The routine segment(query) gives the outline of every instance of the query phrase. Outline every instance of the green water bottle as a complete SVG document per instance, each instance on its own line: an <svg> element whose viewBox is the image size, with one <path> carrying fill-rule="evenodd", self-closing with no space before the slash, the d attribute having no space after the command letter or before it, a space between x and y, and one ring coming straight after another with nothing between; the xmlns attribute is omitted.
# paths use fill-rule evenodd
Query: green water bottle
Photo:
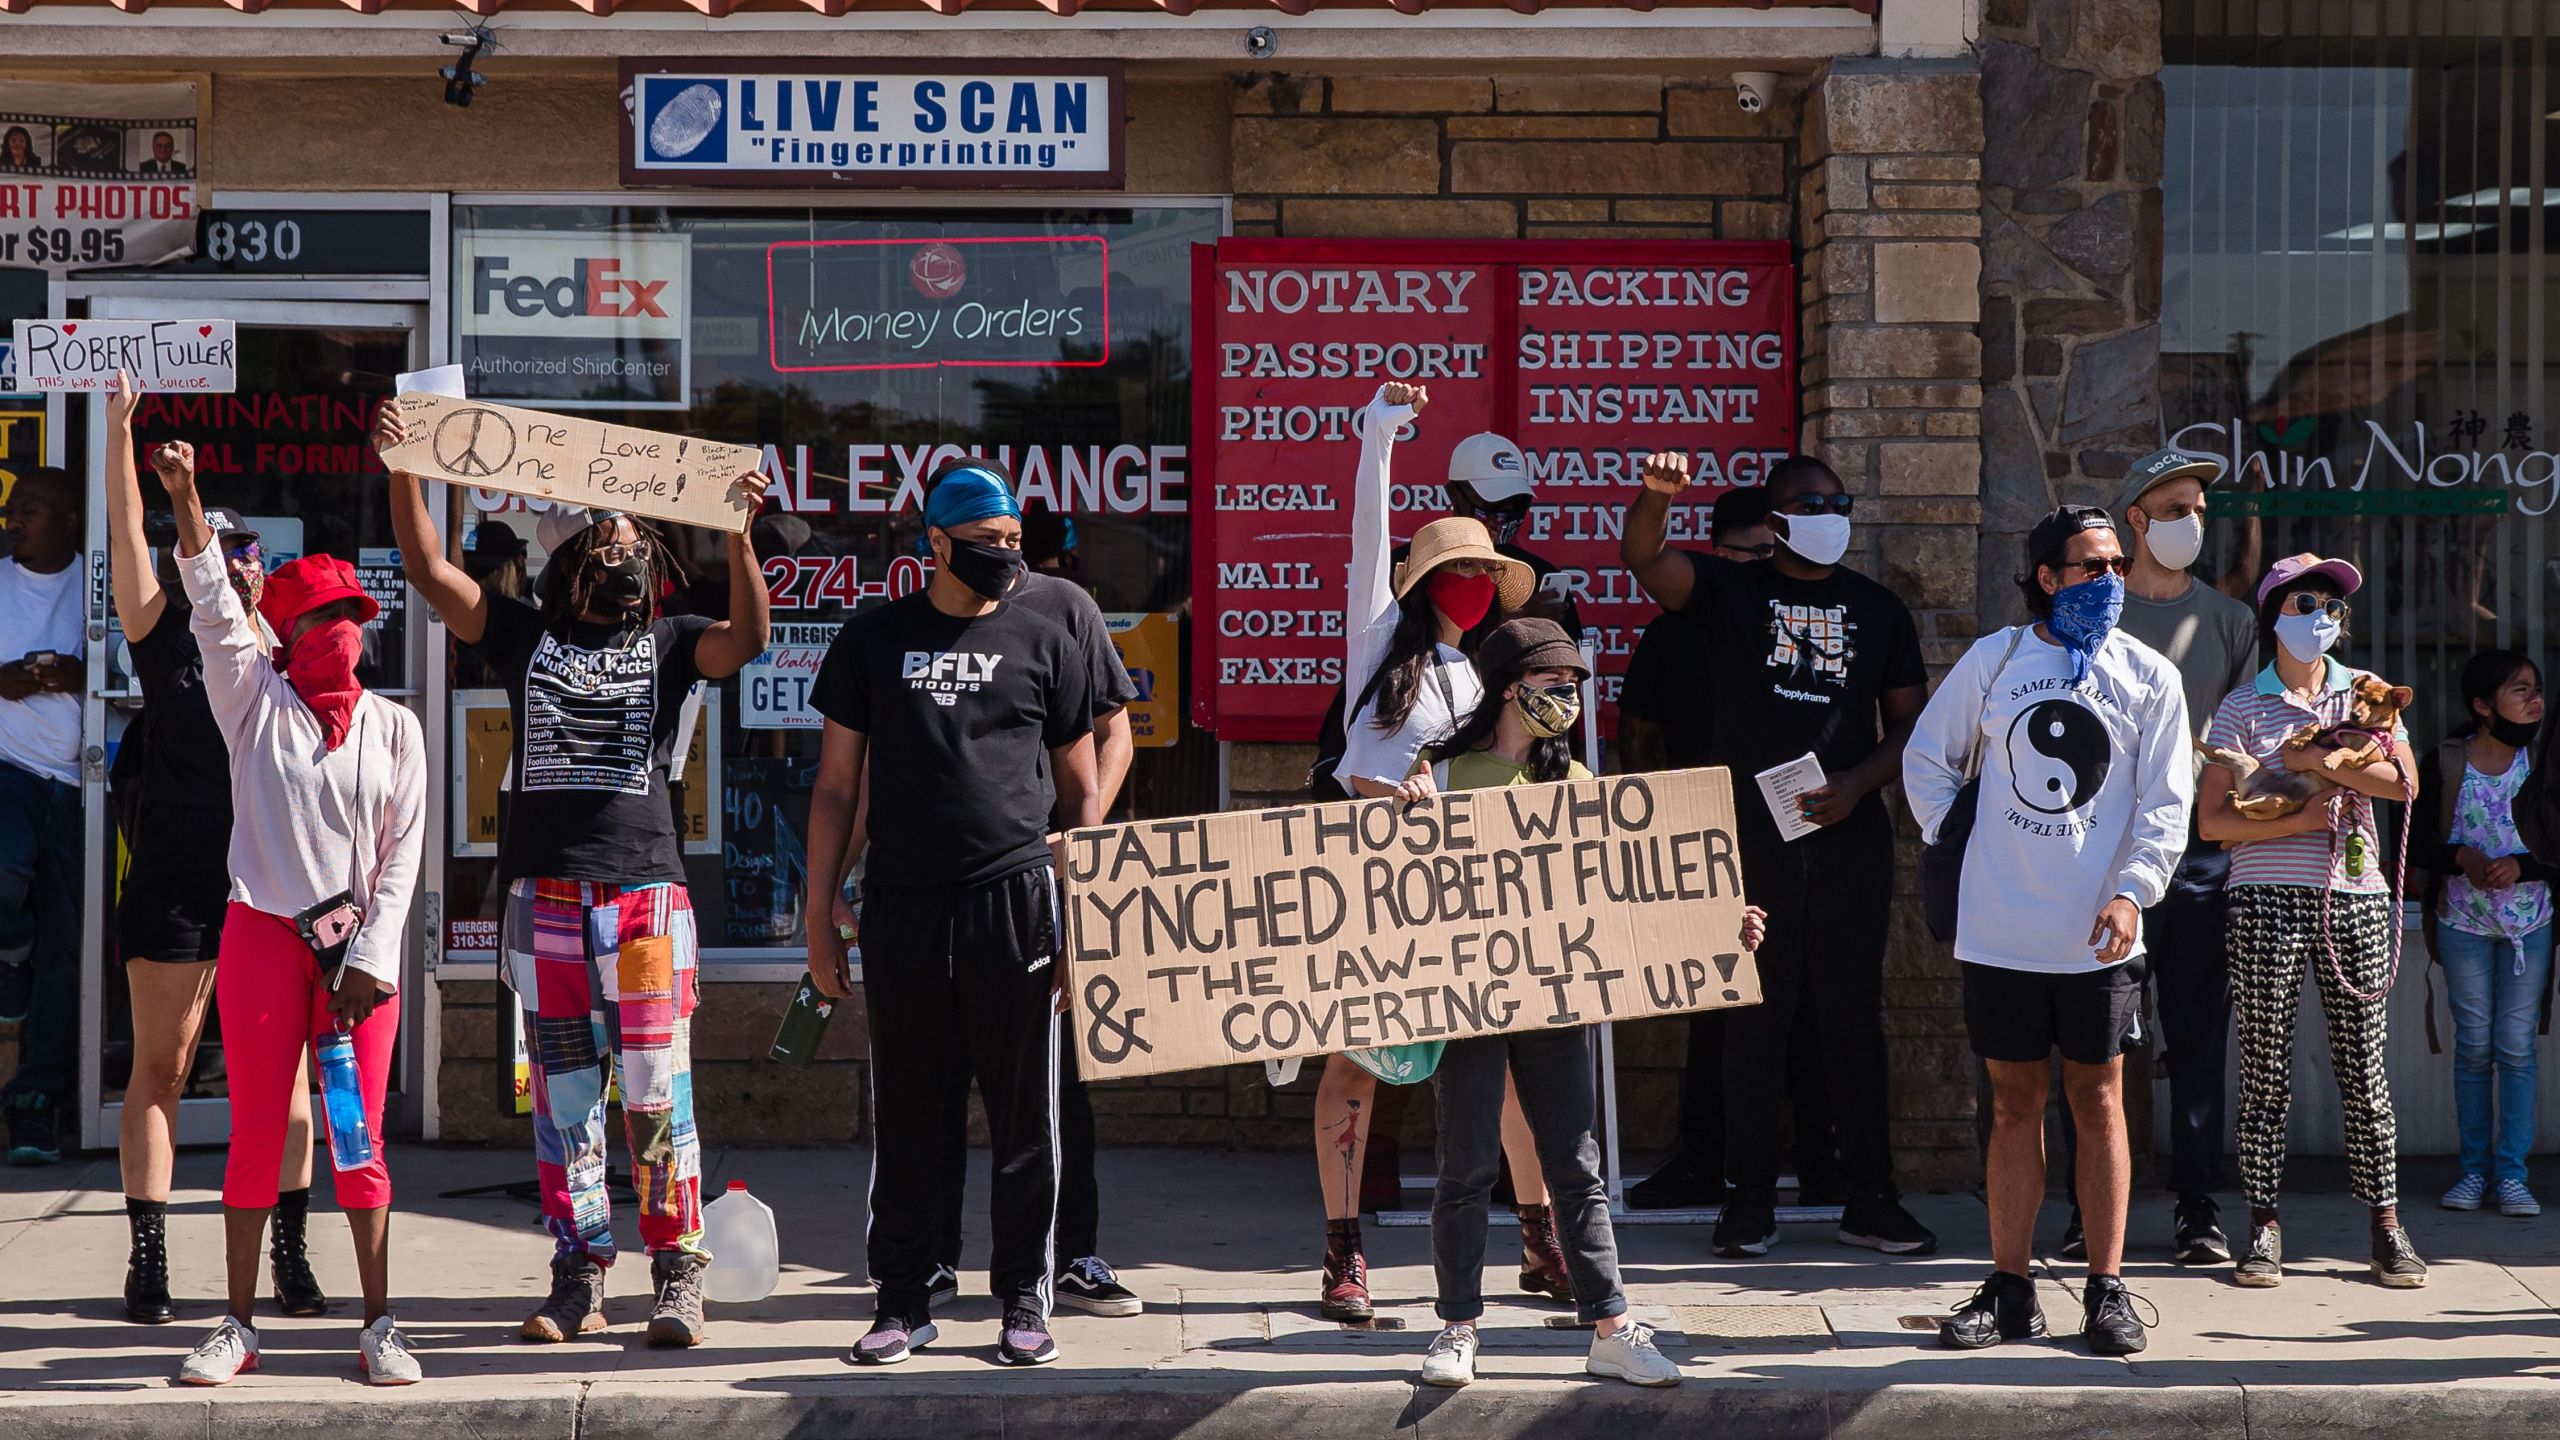
<svg viewBox="0 0 2560 1440"><path fill-rule="evenodd" d="M770 1053L773 1060L793 1068L807 1068L815 1059L836 1002L820 992L810 975L806 971L783 1017Z"/></svg>

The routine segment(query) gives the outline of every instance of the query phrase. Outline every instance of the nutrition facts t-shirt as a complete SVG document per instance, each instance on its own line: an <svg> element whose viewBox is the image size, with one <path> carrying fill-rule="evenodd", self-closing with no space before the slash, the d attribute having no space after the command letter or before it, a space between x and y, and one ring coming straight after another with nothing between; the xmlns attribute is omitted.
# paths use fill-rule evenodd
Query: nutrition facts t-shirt
<svg viewBox="0 0 2560 1440"><path fill-rule="evenodd" d="M499 864L501 881L529 878L596 880L628 885L683 883L685 877L666 785L683 697L700 675L695 657L699 637L713 622L700 617L663 617L646 626L570 624L563 635L548 631L533 605L492 595L482 638L466 648L494 670L508 691L515 735L512 777L503 801Z"/></svg>
<svg viewBox="0 0 2560 1440"><path fill-rule="evenodd" d="M947 616L919 592L856 616L839 631L810 690L811 705L829 720L868 737L871 834L866 883L897 888L959 888L1002 879L1048 862L1046 835L1054 797L1045 756L1092 732L1094 708L1091 665L1064 629L1018 603L1004 603L980 618Z"/></svg>

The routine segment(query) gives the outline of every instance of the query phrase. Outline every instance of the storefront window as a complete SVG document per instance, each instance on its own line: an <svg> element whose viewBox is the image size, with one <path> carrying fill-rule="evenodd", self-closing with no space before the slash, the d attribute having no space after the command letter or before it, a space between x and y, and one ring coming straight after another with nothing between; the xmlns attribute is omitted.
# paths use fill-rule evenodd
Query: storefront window
<svg viewBox="0 0 2560 1440"><path fill-rule="evenodd" d="M2555 178L2553 36L2560 14L2555 4L2313 6L2173 0L2167 11L2163 405L2173 441L2221 457L2235 489L2220 498L2211 563L2238 590L2276 557L2304 550L2349 557L2363 569L2348 658L2418 689L2411 734L2426 741L2459 719L2458 670L2472 650L2500 645L2547 657L2560 604L2551 513L2560 496L2560 315L2551 260L2560 184Z"/></svg>
<svg viewBox="0 0 2560 1440"><path fill-rule="evenodd" d="M803 841L820 731L801 694L818 654L847 615L919 587L927 576L917 487L942 459L963 451L1005 459L1022 482L1033 560L1083 584L1130 633L1150 636L1143 689L1168 701L1181 694L1189 602L1190 246L1223 232L1221 205L1171 203L1113 208L836 210L457 204L451 270L454 354L472 395L766 449L779 507L753 530L774 596L775 645L762 662L709 694L676 805L707 962L754 961L802 945ZM454 837L446 891L453 949L485 947L499 911L490 827L504 756L505 704L470 657L456 655ZM1121 814L1183 814L1216 806L1216 747L1169 702L1151 710ZM467 559L496 586L527 588L539 580L538 503L484 491L457 500ZM679 606L724 617L730 604L719 537L689 530L675 537L692 577Z"/></svg>

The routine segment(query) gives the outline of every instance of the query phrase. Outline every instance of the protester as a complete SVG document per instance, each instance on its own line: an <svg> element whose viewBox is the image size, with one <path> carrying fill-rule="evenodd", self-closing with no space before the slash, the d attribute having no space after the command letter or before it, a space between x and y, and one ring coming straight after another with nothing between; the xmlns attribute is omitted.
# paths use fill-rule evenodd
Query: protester
<svg viewBox="0 0 2560 1440"><path fill-rule="evenodd" d="M50 1165L60 1158L59 1111L77 1084L82 799L80 790L81 694L85 680L83 498L78 484L64 470L41 466L21 472L0 510L11 552L0 559L0 1023L19 1023L17 1072L0 1091L11 1165Z"/></svg>
<svg viewBox="0 0 2560 1440"><path fill-rule="evenodd" d="M2088 1275L2083 1296L2087 1344L2099 1355L2139 1353L2148 1339L2120 1275L2132 1160L2124 1111L2124 1053L2140 1043L2145 950L2140 912L2162 900L2184 842L2193 781L2192 738L2178 671L2155 651L2119 628L2128 562L2104 511L2066 504L2029 532L2021 589L2035 622L1978 639L1938 688L1904 754L1905 790L1925 842L1936 843L1951 820L1967 826L1954 955L1962 963L1967 1036L1993 1077L1995 1118L1985 1183L1995 1271L1939 1330L1943 1345L1968 1350L2046 1334L2032 1274L2034 1225L2046 1183L2044 1116L2052 1054L2062 1054L2066 1095L2080 1132L2075 1188L2087 1207Z"/></svg>
<svg viewBox="0 0 2560 1440"><path fill-rule="evenodd" d="M1780 1147L1780 1107L1797 1009L1806 993L1820 991L1822 1056L1848 1191L1839 1241L1898 1254L1932 1253L1937 1238L1903 1208L1892 1180L1887 1066L1882 1026L1883 956L1893 898L1893 829L1878 791L1899 774L1902 747L1923 705L1926 678L1915 623L1903 602L1878 583L1844 566L1853 500L1821 461L1795 456L1773 467L1766 482L1780 548L1769 563L1740 564L1665 547L1669 507L1690 485L1687 456L1668 452L1649 457L1624 526L1620 556L1653 599L1693 620L1678 668L1698 685L1712 762L1732 769L1740 851L1756 901L1770 913L1773 940L1758 956L1763 1003L1732 1012L1723 1071L1727 1168L1733 1187L1715 1231L1714 1250L1726 1258L1762 1255L1778 1240L1775 1203ZM1820 828L1800 841L1785 841L1754 777L1811 751L1827 782L1802 797L1800 815Z"/></svg>
<svg viewBox="0 0 2560 1440"><path fill-rule="evenodd" d="M555 502L536 527L546 552L537 605L498 594L449 559L415 475L391 475L392 520L407 577L467 653L486 665L508 692L514 738L510 785L502 792L498 878L506 890L501 970L525 1017L537 1173L545 1225L555 1242L550 1295L519 1327L523 1339L552 1343L605 1328L605 1271L617 1256L606 1177L605 1090L609 1064L619 1086L654 1297L646 1338L653 1347L688 1347L704 1338L700 1146L693 1110L689 1022L698 1001L698 934L666 787L678 764L674 743L696 682L735 674L767 646L770 594L748 537L725 536L731 619L661 614L678 578L672 550L653 527L630 516ZM377 420L376 443L386 449L407 438L396 404L386 401ZM746 474L733 483L759 504L768 478Z"/></svg>
<svg viewBox="0 0 2560 1440"><path fill-rule="evenodd" d="M398 1022L405 931L423 857L428 783L423 730L412 712L365 689L356 677L363 627L380 611L345 560L316 554L277 569L261 590L262 634L232 583L187 463L154 463L176 514L180 573L202 662L203 691L227 747L234 822L228 847L231 902L223 924L215 989L230 1089L231 1136L223 1186L228 1286L228 1314L183 1363L182 1382L219 1385L258 1365L260 1339L253 1317L260 1243L276 1197L290 1110L307 1049L335 1034L351 1039L371 1157L335 1173L336 1198L350 1220L364 1309L358 1366L372 1384L413 1384L421 1371L387 1304L390 1184L380 1124Z"/></svg>
<svg viewBox="0 0 2560 1440"><path fill-rule="evenodd" d="M1485 527L1498 554L1528 566L1534 583L1529 598L1512 610L1557 622L1577 645L1584 633L1570 574L1517 542L1535 507L1537 496L1524 453L1514 440L1494 432L1480 432L1462 439L1452 451L1447 468L1447 498L1450 517L1474 519ZM1491 628L1502 621L1504 610L1498 608L1472 628L1461 648L1472 653ZM1407 558L1403 546L1393 556L1399 564Z"/></svg>
<svg viewBox="0 0 2560 1440"><path fill-rule="evenodd" d="M1099 1199L1094 1112L1085 1086L1076 1072L1076 1046L1061 1046L1058 1100L1060 1163L1054 1300L1061 1305L1099 1316L1126 1317L1143 1313L1143 1302L1099 1253ZM1108 815L1130 770L1135 746L1126 706L1138 697L1096 602L1079 584L1039 566L1042 513L1025 510L1024 523L1025 573L1005 598L1065 629L1089 674L1094 713L1097 813ZM955 1067L945 1116L939 1237L929 1297L937 1301L957 1295L968 1157L966 1140L969 1073ZM991 475L1010 492L1016 489L1013 475L998 461L961 457L947 462L927 481L926 496L949 476L973 471ZM864 785L844 857L848 872L869 848L869 785ZM832 915L841 939L850 945L860 939L860 909L837 882ZM1050 833L1063 834L1067 817L1053 809Z"/></svg>
<svg viewBox="0 0 2560 1440"><path fill-rule="evenodd" d="M2469 657L2461 674L2461 697L2470 716L2422 760L2418 800L2409 813L2411 859L2430 873L2425 890L2427 930L2437 963L2443 966L2455 1035L2455 1090L2462 1174L2440 1202L2445 1209L2471 1211L2491 1199L2506 1217L2529 1218L2541 1212L2525 1176L2536 1127L2539 1019L2552 976L2552 868L2528 852L2516 819L2533 767L2527 753L2545 712L2540 671L2528 657L2514 651L2487 650Z"/></svg>
<svg viewBox="0 0 2560 1440"><path fill-rule="evenodd" d="M1680 1369L1654 1346L1650 1329L1628 1319L1595 1134L1594 1068L1589 1029L1578 1026L1450 1040L1437 1060L1438 1176L1432 1219L1438 1314L1445 1327L1427 1352L1421 1377L1426 1384L1460 1388L1474 1379L1489 1196L1502 1159L1505 1095L1515 1093L1553 1199L1556 1226L1580 1321L1595 1328L1586 1371L1648 1387L1679 1384ZM1477 652L1486 695L1460 730L1421 759L1440 791L1591 778L1571 756L1568 739L1578 721L1587 669L1573 640L1553 621L1519 617L1494 628ZM1746 950L1758 945L1762 916L1750 910L1741 939Z"/></svg>
<svg viewBox="0 0 2560 1440"><path fill-rule="evenodd" d="M2372 1270L2386 1288L2422 1287L2428 1275L2396 1213L2396 1131L2384 1055L2395 921L2391 871L2375 826L2373 801L2404 799L2409 752L2405 731L2391 721L2384 755L2363 767L2341 764L2336 744L2287 745L2304 726L2342 726L2358 707L2357 681L2372 679L2327 653L2343 636L2361 573L2346 561L2300 553L2274 562L2256 590L2262 650L2274 658L2255 680L2223 699L2209 732L2208 747L2271 769L2316 776L2339 788L2280 818L2250 819L2233 807L2233 766L2218 758L2199 779L2200 835L2230 846L2230 955L2241 1062L2237 1132L2242 1187L2251 1207L2251 1234L2234 1276L2241 1286L2264 1288L2282 1283L2282 1244L2278 1204L2291 1094L2292 1047L2305 966L2316 976L2344 1118L2351 1191L2371 1208Z"/></svg>
<svg viewBox="0 0 2560 1440"><path fill-rule="evenodd" d="M145 706L125 731L118 760L133 764L124 831L129 860L118 897L117 928L133 1029L133 1059L122 1106L118 1152L130 1236L124 1310L132 1323L163 1324L174 1319L165 1233L179 1108L214 992L216 961L230 884L227 851L233 821L227 748L206 696L203 659L183 597L173 604L146 539L132 422L138 396L122 373L106 404L105 479L109 522L111 598L131 651ZM305 1237L312 1166L310 1086L306 1067L292 1082L270 1256L274 1300L286 1316L325 1314L327 1301L307 1260ZM266 579L258 536L232 510L216 508L204 512L231 585L253 624ZM194 447L181 441L155 450L153 465L193 471Z"/></svg>
<svg viewBox="0 0 2560 1440"><path fill-rule="evenodd" d="M873 1157L867 1263L878 1291L876 1321L852 1354L857 1364L895 1364L939 1337L929 1315L948 1145L948 1096L973 1073L986 1106L993 1148L991 1286L1003 1306L998 1359L1009 1365L1047 1364L1059 1354L1049 1328L1056 1258L1059 911L1049 829L1088 826L1100 820L1091 660L1061 626L1009 599L1023 573L1021 512L1009 485L975 466L944 476L924 512L936 568L926 589L855 616L832 642L809 694L826 723L809 821L807 914L830 915L860 794L869 788L875 843L867 860L861 931L872 1050ZM843 943L817 924L808 944L812 978L830 996L851 993Z"/></svg>
<svg viewBox="0 0 2560 1440"><path fill-rule="evenodd" d="M1618 698L1619 748L1628 770L1645 772L1711 764L1706 687L1712 680L1684 668L1693 620L1683 612L1663 612L1647 624L1628 663ZM1726 1011L1697 1011L1688 1017L1688 1046L1680 1093L1678 1147L1649 1177L1626 1190L1627 1204L1640 1210L1713 1206L1725 1198L1723 1098L1721 1089ZM1808 990L1800 996L1789 1046L1786 1100L1793 1119L1799 1204L1834 1206L1846 1198L1821 1066L1818 999ZM1710 519L1710 555L1744 564L1769 559L1778 549L1765 486L1731 489L1714 501Z"/></svg>

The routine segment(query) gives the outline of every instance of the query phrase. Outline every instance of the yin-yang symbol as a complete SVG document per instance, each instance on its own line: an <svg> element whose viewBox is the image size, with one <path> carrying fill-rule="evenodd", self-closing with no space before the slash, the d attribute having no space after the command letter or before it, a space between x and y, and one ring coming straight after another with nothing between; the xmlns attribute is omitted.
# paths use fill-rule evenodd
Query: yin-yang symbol
<svg viewBox="0 0 2560 1440"><path fill-rule="evenodd" d="M2075 700L2056 697L2032 705L2013 720L2006 741L2014 793L2021 804L2042 814L2059 815L2077 810L2101 789L2112 763L2112 745L2103 720Z"/></svg>

